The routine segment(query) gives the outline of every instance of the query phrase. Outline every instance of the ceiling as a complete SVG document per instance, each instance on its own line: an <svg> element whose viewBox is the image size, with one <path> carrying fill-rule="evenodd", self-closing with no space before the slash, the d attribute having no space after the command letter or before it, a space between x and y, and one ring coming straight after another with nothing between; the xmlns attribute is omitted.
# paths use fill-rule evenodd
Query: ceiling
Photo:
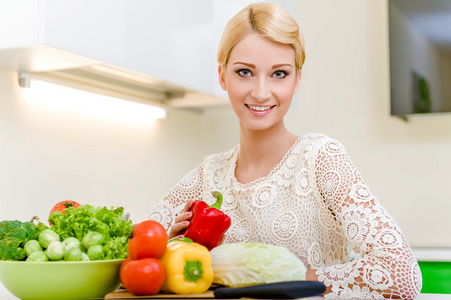
<svg viewBox="0 0 451 300"><path fill-rule="evenodd" d="M451 0L390 0L406 18L421 33L433 43L444 48L451 48Z"/></svg>

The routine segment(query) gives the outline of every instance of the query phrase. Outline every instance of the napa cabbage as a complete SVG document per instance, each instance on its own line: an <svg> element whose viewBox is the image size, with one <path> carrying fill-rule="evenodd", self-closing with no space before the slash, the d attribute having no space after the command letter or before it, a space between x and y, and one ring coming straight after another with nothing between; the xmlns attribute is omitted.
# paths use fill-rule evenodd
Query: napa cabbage
<svg viewBox="0 0 451 300"><path fill-rule="evenodd" d="M212 266L215 278L213 282L217 284L232 287L239 287L260 284L286 281L305 280L307 270L303 262L286 248L262 243L233 243L229 244L223 244L214 248L210 252L212 260Z"/></svg>

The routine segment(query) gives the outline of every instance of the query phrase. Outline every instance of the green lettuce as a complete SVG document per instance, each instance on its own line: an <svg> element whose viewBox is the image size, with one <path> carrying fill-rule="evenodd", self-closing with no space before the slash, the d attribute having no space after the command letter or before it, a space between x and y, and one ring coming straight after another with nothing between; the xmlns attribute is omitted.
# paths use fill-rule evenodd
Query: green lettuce
<svg viewBox="0 0 451 300"><path fill-rule="evenodd" d="M260 243L232 243L230 244L224 244L213 248L210 252L212 260L212 266L214 274L214 283L231 287L237 287L268 283L306 279L306 268L303 262L293 254L287 248Z"/></svg>
<svg viewBox="0 0 451 300"><path fill-rule="evenodd" d="M55 231L63 241L69 237L74 237L81 241L90 232L99 232L103 237L103 245L104 259L122 259L128 256L127 248L128 242L128 238L131 234L133 226L132 221L126 221L123 217L124 207L111 208L94 206L86 204L82 205L77 208L71 207L67 208L65 213L57 211L51 214L48 220L51 225L51 229Z"/></svg>

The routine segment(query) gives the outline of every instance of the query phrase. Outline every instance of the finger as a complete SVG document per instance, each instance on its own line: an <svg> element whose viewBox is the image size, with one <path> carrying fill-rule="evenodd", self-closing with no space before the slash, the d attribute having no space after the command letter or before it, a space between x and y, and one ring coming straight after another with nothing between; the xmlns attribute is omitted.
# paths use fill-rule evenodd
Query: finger
<svg viewBox="0 0 451 300"><path fill-rule="evenodd" d="M190 220L192 216L192 212L188 211L186 212L179 214L181 215L176 216L175 221L175 223L181 223L179 222Z"/></svg>
<svg viewBox="0 0 451 300"><path fill-rule="evenodd" d="M220 245L224 242L225 238L225 234L223 234L220 238L218 244L219 245Z"/></svg>
<svg viewBox="0 0 451 300"><path fill-rule="evenodd" d="M190 223L189 221L183 221L181 222L175 223L171 228L169 234L169 238L172 238L183 233L181 232L188 227Z"/></svg>
<svg viewBox="0 0 451 300"><path fill-rule="evenodd" d="M188 200L185 205L185 210L184 208L185 212L191 211L190 210L192 205L194 201L192 200Z"/></svg>
<svg viewBox="0 0 451 300"><path fill-rule="evenodd" d="M177 235L173 237L168 238L168 241L173 240L182 240L185 236L182 234L178 234L180 235Z"/></svg>

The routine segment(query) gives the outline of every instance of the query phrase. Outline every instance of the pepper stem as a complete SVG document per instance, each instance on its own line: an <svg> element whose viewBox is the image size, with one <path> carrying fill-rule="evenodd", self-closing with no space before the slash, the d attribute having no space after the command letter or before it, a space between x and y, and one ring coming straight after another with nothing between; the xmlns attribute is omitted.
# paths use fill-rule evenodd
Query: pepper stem
<svg viewBox="0 0 451 300"><path fill-rule="evenodd" d="M197 260L189 260L191 261L186 261L186 263L184 269L184 277L186 281L191 282L196 282L203 277L203 270L201 262Z"/></svg>
<svg viewBox="0 0 451 300"><path fill-rule="evenodd" d="M215 203L209 206L209 207L218 209L219 211L221 207L223 202L223 198L222 194L218 191L213 191L212 194L217 199Z"/></svg>

